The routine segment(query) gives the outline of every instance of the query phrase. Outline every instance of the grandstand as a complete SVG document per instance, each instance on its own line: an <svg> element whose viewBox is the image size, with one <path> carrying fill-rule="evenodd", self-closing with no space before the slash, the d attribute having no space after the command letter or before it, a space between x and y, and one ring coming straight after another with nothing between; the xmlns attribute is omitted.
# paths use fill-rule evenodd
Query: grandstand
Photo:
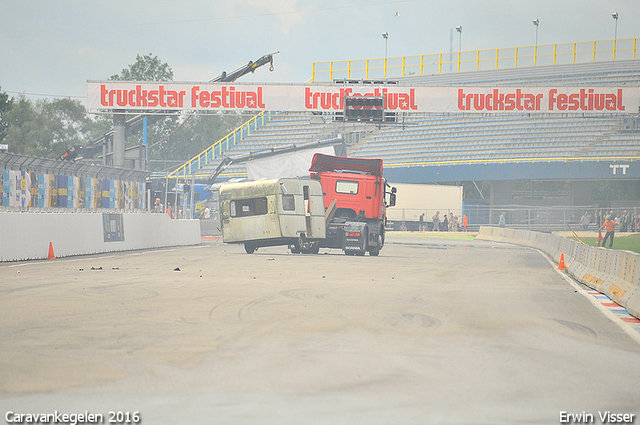
<svg viewBox="0 0 640 425"><path fill-rule="evenodd" d="M522 201L515 200L510 182L523 179L567 181L572 186L574 182L610 179L640 180L640 170L632 163L640 158L640 122L637 110L625 114L615 113L582 114L515 113L511 114L479 113L402 113L395 124L381 126L346 123L335 120L333 115L319 115L308 112L274 113L249 135L223 153L229 156L270 148L321 140L341 135L346 138L348 156L367 158L383 158L385 166L385 175L389 180L400 183L438 183L488 181L491 186L491 197L485 201L492 206L509 205ZM595 62L542 65L523 67L402 76L377 80L377 84L389 84L413 86L521 86L640 87L640 60L635 59L635 49L633 58ZM577 184L563 200L554 195L554 202L567 205L590 206L602 200L590 198L588 185ZM242 175L245 171L241 163L228 171L227 177ZM332 84L359 84L361 80L342 79L333 79ZM205 168L214 168L219 159L214 159ZM629 164L616 173L618 164Z"/></svg>

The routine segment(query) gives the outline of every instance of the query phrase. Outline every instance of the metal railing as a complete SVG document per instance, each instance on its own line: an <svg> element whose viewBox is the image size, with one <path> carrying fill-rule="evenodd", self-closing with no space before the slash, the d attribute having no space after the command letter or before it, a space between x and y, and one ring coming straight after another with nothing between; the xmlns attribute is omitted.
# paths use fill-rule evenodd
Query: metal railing
<svg viewBox="0 0 640 425"><path fill-rule="evenodd" d="M390 162L384 162L384 168L401 168L433 166L460 165L489 164L517 163L556 162L572 162L577 161L581 162L590 161L594 162L607 161L617 162L618 161L631 161L640 160L640 156L613 156L609 157L548 157L510 158L488 159L477 159L479 160L467 159L437 161L399 162L396 163Z"/></svg>
<svg viewBox="0 0 640 425"><path fill-rule="evenodd" d="M309 82L330 81L337 79L362 79L389 78L450 72L512 68L528 66L606 61L624 59L635 59L639 57L638 38L606 40L491 49L384 58L318 62L312 63L312 76Z"/></svg>
<svg viewBox="0 0 640 425"><path fill-rule="evenodd" d="M191 177L199 170L221 156L224 151L236 145L263 125L271 120L279 112L265 111L261 112L230 133L225 136L184 164L172 172L168 174L167 178Z"/></svg>
<svg viewBox="0 0 640 425"><path fill-rule="evenodd" d="M614 211L614 217L618 217L620 226L615 230L621 232L640 232L640 209L635 201L624 202L618 201L621 205L613 206L592 205L574 206L563 205L551 206L527 205L492 205L463 202L462 210L454 210L444 207L424 209L404 209L400 211L394 211L395 217L388 220L388 230L405 231L419 231L419 215L425 214L424 230L433 231L433 223L431 217L436 211L440 211L440 221L444 219L445 214L450 218L455 215L457 219L458 226L449 226L448 231L462 231L463 214L468 216L468 231L477 231L480 226L498 226L500 216L504 214L507 228L546 232L561 231L592 232L596 235L599 228L603 223L603 219L610 211ZM581 218L586 212L589 216L589 224L583 227L580 223ZM628 211L629 216L626 220L622 218L623 211Z"/></svg>
<svg viewBox="0 0 640 425"><path fill-rule="evenodd" d="M146 209L145 182L149 175L148 171L102 166L78 162L49 159L9 153L0 153L0 211L7 212L110 212L114 211L141 212Z"/></svg>

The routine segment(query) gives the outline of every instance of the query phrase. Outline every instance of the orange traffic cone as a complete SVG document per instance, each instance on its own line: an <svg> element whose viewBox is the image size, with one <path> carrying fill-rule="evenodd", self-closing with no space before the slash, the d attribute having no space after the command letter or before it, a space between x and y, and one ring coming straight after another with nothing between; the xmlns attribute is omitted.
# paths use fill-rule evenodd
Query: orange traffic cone
<svg viewBox="0 0 640 425"><path fill-rule="evenodd" d="M559 270L566 270L564 259L564 255L562 252L561 254L558 269Z"/></svg>
<svg viewBox="0 0 640 425"><path fill-rule="evenodd" d="M48 255L47 260L56 259L55 254L54 256L54 251L53 246L51 241L49 247Z"/></svg>

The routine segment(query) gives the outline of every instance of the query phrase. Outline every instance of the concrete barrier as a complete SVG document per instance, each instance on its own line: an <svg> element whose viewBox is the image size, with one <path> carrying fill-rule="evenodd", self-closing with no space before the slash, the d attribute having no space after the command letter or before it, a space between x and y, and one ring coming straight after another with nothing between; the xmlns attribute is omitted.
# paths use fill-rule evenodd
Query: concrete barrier
<svg viewBox="0 0 640 425"><path fill-rule="evenodd" d="M192 245L201 243L199 220L172 220L165 214L131 213L24 213L0 212L0 262L47 258L50 242L54 249L55 256L59 257L183 245Z"/></svg>
<svg viewBox="0 0 640 425"><path fill-rule="evenodd" d="M576 241L551 234L544 233L482 226L476 239L511 243L538 249L549 255L558 263L563 253L567 272L577 280L606 295L614 301L627 309L629 313L640 319L640 255L629 251L621 251L583 245Z"/></svg>

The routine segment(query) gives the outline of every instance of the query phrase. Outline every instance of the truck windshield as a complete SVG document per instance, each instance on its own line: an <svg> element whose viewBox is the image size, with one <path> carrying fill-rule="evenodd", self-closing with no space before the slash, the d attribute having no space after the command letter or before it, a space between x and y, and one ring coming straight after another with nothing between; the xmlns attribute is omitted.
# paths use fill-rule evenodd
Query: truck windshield
<svg viewBox="0 0 640 425"><path fill-rule="evenodd" d="M340 180L336 181L336 193L352 194L356 194L358 193L358 189L359 183L356 181L351 181Z"/></svg>

